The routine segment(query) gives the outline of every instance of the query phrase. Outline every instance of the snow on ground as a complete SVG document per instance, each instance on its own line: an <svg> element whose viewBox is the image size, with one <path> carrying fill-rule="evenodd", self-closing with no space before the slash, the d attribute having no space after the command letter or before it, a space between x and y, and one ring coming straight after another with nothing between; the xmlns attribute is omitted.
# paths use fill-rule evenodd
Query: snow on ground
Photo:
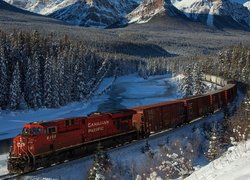
<svg viewBox="0 0 250 180"><path fill-rule="evenodd" d="M204 167L195 171L192 175L186 178L186 180L240 180L249 180L250 178L250 140L247 140L249 141L239 143L237 146L234 146L228 149L228 151L224 153L221 157L213 161Z"/></svg>
<svg viewBox="0 0 250 180"><path fill-rule="evenodd" d="M60 108L54 109L48 109L28 110L12 112L4 111L0 111L0 140L9 138L13 137L19 133L24 124L31 122L38 121L42 121L51 120L68 117L80 116L84 116L92 112L99 111L109 111L113 109L119 109L154 103L168 100L172 100L177 98L175 81L171 77L168 73L168 75L153 76L146 79L146 80L142 78L135 74L119 77L116 80L108 93L102 93L111 83L113 80L113 78L106 78L101 84L94 97L87 102L76 102ZM116 105L116 107L112 106Z"/></svg>
<svg viewBox="0 0 250 180"><path fill-rule="evenodd" d="M0 155L0 175L5 174L9 173L8 172L7 167L7 154L2 154L4 155Z"/></svg>

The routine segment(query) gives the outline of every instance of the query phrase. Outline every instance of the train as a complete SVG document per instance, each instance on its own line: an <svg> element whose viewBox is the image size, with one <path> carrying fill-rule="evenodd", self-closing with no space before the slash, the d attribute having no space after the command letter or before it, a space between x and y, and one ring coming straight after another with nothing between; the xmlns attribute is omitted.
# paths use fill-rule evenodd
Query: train
<svg viewBox="0 0 250 180"><path fill-rule="evenodd" d="M224 86L221 89L201 95L181 99L125 109L112 112L102 113L96 112L84 117L75 117L49 121L34 122L24 125L22 132L14 138L9 154L8 161L8 171L12 174L21 174L36 170L38 168L51 166L52 164L61 163L88 155L92 154L96 149L98 143L101 143L103 147L114 147L118 145L149 137L152 134L162 131L175 128L184 124L187 124L196 119L211 114L220 109L225 107L234 100L237 94L237 87L235 82L223 80L213 79L212 76L207 76L205 80L213 82Z"/></svg>

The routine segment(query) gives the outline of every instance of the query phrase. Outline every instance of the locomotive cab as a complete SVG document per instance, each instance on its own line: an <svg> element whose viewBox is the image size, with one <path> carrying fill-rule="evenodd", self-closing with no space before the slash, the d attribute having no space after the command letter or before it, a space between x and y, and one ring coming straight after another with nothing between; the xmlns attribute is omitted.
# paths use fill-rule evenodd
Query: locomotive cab
<svg viewBox="0 0 250 180"><path fill-rule="evenodd" d="M43 128L41 127L24 127L22 131L22 136L26 136L29 137L38 136L43 133Z"/></svg>
<svg viewBox="0 0 250 180"><path fill-rule="evenodd" d="M17 136L13 139L13 143L10 150L8 162L8 168L9 172L14 173L21 173L30 171L29 166L30 168L30 164L34 163L35 159L34 158L34 146L37 140L44 132L44 128L40 125L35 123L30 123L32 124L26 124L23 128L22 133Z"/></svg>

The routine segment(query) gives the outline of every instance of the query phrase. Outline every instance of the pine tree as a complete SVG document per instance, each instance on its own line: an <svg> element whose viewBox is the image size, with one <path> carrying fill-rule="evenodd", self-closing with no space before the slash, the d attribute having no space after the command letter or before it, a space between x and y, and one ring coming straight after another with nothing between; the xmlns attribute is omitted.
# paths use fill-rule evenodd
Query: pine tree
<svg viewBox="0 0 250 180"><path fill-rule="evenodd" d="M65 103L73 102L72 101L72 96L71 94L73 86L73 70L72 66L73 62L72 63L71 59L68 59L64 61L65 65L64 63L64 82L62 82L66 85L64 86L65 96Z"/></svg>
<svg viewBox="0 0 250 180"><path fill-rule="evenodd" d="M79 69L77 76L77 80L76 78L77 84L78 98L80 101L84 100L85 96L86 98L87 93L86 86L85 82L86 82L83 70L84 69L80 68Z"/></svg>
<svg viewBox="0 0 250 180"><path fill-rule="evenodd" d="M187 97L193 95L193 82L192 71L192 67L190 64L185 71L184 73L184 77L182 81L181 88L182 94L183 92L183 97Z"/></svg>
<svg viewBox="0 0 250 180"><path fill-rule="evenodd" d="M33 58L33 61L35 62L31 63L30 62L31 68L35 68L34 69L30 69L30 77L28 77L28 88L30 88L29 98L31 106L32 107L36 109L42 106L42 96L41 79L40 68L40 64L39 62L37 53L35 53Z"/></svg>
<svg viewBox="0 0 250 180"><path fill-rule="evenodd" d="M52 99L53 105L51 106L55 107L55 108L60 106L59 91L60 91L59 87L59 83L58 68L56 67L54 67L53 74L53 80L52 78L53 82L52 86L53 92L53 99L52 97L53 101Z"/></svg>
<svg viewBox="0 0 250 180"><path fill-rule="evenodd" d="M18 109L21 101L21 87L20 85L21 81L19 67L19 63L17 62L15 66L15 67L12 77L12 81L10 85L10 95L9 93L10 99L9 106L10 108L16 110L14 109Z"/></svg>
<svg viewBox="0 0 250 180"><path fill-rule="evenodd" d="M59 103L60 105L64 105L68 102L67 99L68 94L67 89L68 89L67 87L69 82L66 81L66 76L67 76L71 76L69 75L70 74L66 75L65 70L66 72L65 67L66 56L66 51L64 51L60 53L58 61L58 74L59 80L58 78L59 84L58 83L59 89Z"/></svg>
<svg viewBox="0 0 250 180"><path fill-rule="evenodd" d="M203 81L203 76L204 76L200 66L199 67L198 63L195 63L192 74L193 82L193 95L200 95L204 93L205 93L206 89L206 86Z"/></svg>
<svg viewBox="0 0 250 180"><path fill-rule="evenodd" d="M7 66L7 60L5 56L3 47L1 45L0 50L0 109L2 108L6 108L8 100L8 83Z"/></svg>
<svg viewBox="0 0 250 180"><path fill-rule="evenodd" d="M250 84L250 50L248 51L247 51L245 66L242 68L241 75L242 73L241 78L243 81L244 82L248 84Z"/></svg>
<svg viewBox="0 0 250 180"><path fill-rule="evenodd" d="M210 136L209 139L209 143L208 150L206 154L206 157L209 158L207 159L211 161L217 158L220 152L220 143L218 135L216 130L215 126L215 124L211 130Z"/></svg>
<svg viewBox="0 0 250 180"><path fill-rule="evenodd" d="M53 97L52 80L52 61L50 57L49 58L49 54L46 58L45 62L44 73L44 86L43 84L44 92L44 104L45 106L50 108L53 107Z"/></svg>
<svg viewBox="0 0 250 180"><path fill-rule="evenodd" d="M111 161L107 152L103 151L100 143L98 143L97 148L97 153L94 157L94 162L92 167L89 171L88 178L90 180L103 180L107 179L107 177L110 172L112 165Z"/></svg>

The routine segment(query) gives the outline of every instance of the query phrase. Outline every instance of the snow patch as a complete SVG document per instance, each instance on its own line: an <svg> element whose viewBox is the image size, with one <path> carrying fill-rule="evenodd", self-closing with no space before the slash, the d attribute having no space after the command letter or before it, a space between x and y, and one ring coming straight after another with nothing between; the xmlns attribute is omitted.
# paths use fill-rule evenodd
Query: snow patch
<svg viewBox="0 0 250 180"><path fill-rule="evenodd" d="M244 6L248 8L249 12L250 10L250 1L249 1L245 3L244 2Z"/></svg>
<svg viewBox="0 0 250 180"><path fill-rule="evenodd" d="M237 145L232 147L219 158L213 161L204 167L201 168L197 170L190 176L185 179L187 180L200 179L215 180L219 180L224 179L229 180L240 179L245 180L250 179L250 170L249 172L250 166L250 140L244 142L242 142Z"/></svg>
<svg viewBox="0 0 250 180"><path fill-rule="evenodd" d="M237 23L250 26L250 12L246 10L242 3L237 2L233 1L217 1L197 0L171 0L171 1L175 7L184 13L187 17L197 21L199 17L203 18L203 16L207 16L207 19L206 24L210 26L213 26L214 17L215 15L222 16L226 16L230 17L236 21ZM245 2L245 6L249 8L249 4Z"/></svg>
<svg viewBox="0 0 250 180"><path fill-rule="evenodd" d="M7 165L7 158L8 154L3 154L1 155L0 156L0 175L8 174Z"/></svg>

